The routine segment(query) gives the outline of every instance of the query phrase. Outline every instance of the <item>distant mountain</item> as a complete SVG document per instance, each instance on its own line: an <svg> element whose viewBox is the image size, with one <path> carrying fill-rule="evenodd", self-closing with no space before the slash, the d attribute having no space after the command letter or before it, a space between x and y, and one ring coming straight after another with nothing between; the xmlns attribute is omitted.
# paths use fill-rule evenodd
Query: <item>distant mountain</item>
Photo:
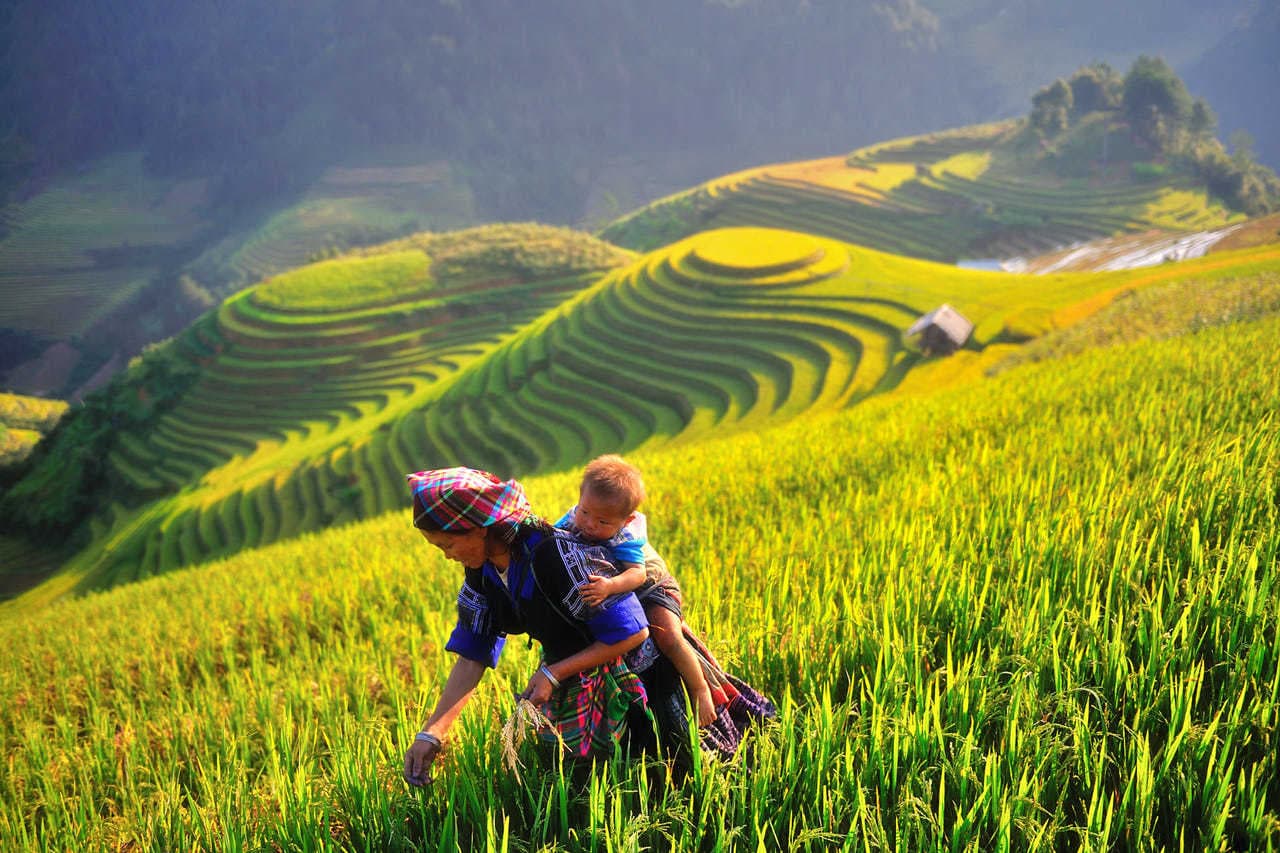
<svg viewBox="0 0 1280 853"><path fill-rule="evenodd" d="M1221 136L1228 139L1235 130L1246 130L1253 138L1257 160L1280 171L1280 3L1258 2L1255 14L1233 30L1198 60L1188 66L1184 74L1189 85L1213 104L1218 116Z"/></svg>

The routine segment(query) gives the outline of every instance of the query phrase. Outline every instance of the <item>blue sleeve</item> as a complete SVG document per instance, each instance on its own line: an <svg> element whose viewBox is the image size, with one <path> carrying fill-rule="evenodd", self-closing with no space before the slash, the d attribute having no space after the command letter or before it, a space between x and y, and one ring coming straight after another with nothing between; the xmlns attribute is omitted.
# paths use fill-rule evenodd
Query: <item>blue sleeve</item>
<svg viewBox="0 0 1280 853"><path fill-rule="evenodd" d="M555 524L555 527L562 529L570 529L574 508L571 507Z"/></svg>
<svg viewBox="0 0 1280 853"><path fill-rule="evenodd" d="M643 628L648 628L648 622L642 606L634 594L629 594L608 599L603 607L585 620L587 626L593 636L602 643L611 644L619 642L630 637Z"/></svg>
<svg viewBox="0 0 1280 853"><path fill-rule="evenodd" d="M638 540L628 539L610 546L609 551L612 560L617 563L633 563L643 565L645 561L644 552L644 540Z"/></svg>
<svg viewBox="0 0 1280 853"><path fill-rule="evenodd" d="M446 651L452 652L460 656L483 664L490 668L495 668L505 643L505 637L500 635L488 636L476 634L463 625L457 624L454 629L446 645Z"/></svg>
<svg viewBox="0 0 1280 853"><path fill-rule="evenodd" d="M457 601L458 620L446 646L446 650L490 667L495 667L505 642L505 636L493 628L487 599L471 585L470 576L460 589Z"/></svg>

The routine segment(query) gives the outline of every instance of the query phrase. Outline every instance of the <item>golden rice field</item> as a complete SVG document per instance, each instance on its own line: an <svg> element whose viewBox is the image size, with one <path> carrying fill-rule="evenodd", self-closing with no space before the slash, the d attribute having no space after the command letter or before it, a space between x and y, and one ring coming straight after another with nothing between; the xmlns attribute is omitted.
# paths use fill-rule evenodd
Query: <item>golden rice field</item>
<svg viewBox="0 0 1280 853"><path fill-rule="evenodd" d="M502 765L497 732L536 658L515 642L457 726L439 782L418 793L399 779L401 755L442 684L458 572L421 543L402 510L49 607L0 611L0 731L7 759L0 781L0 849L11 850L1090 850L1274 850L1280 846L1280 652L1277 635L1280 571L1280 318L1266 309L1219 324L1184 322L1179 335L1060 352L981 381L891 395L770 429L633 454L648 481L651 532L687 588L689 618L723 661L778 702L780 717L734 762L703 758L684 781L668 779L663 767L607 762L575 774L526 753L522 783ZM573 472L527 479L535 508L554 516L575 498ZM1126 316L1094 320L1124 331Z"/></svg>
<svg viewBox="0 0 1280 853"><path fill-rule="evenodd" d="M0 470L18 464L28 456L41 437L51 431L68 409L68 404L63 401L45 399L9 393L0 393Z"/></svg>
<svg viewBox="0 0 1280 853"><path fill-rule="evenodd" d="M1243 221L1190 179L1173 177L1155 184L1134 180L1064 178L1024 151L1019 122L1001 122L887 141L855 151L846 156L766 165L727 175L652 203L610 224L600 232L604 239L637 250L650 250L707 229L744 226L769 227L817 234L887 252L948 263L965 258L1032 256L1085 240L1157 229L1183 233Z"/></svg>

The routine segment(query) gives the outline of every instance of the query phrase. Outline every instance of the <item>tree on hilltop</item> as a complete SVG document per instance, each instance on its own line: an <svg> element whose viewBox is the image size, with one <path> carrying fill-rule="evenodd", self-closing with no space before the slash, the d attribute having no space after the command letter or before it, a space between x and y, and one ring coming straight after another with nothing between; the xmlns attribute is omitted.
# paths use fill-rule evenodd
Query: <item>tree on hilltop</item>
<svg viewBox="0 0 1280 853"><path fill-rule="evenodd" d="M1072 117L1077 117L1094 112L1119 109L1124 79L1106 62L1097 62L1077 70L1067 81L1072 93Z"/></svg>
<svg viewBox="0 0 1280 853"><path fill-rule="evenodd" d="M1040 142L1043 155L1056 161L1056 169L1092 169L1087 159L1100 147L1106 160L1106 143L1118 124L1127 124L1135 140L1146 150L1136 149L1129 153L1135 177L1163 174L1167 166L1154 167L1144 161L1155 154L1169 161L1169 167L1201 179L1210 193L1232 208L1253 216L1280 210L1280 178L1255 160L1247 134L1231 138L1231 154L1214 136L1218 120L1206 100L1192 96L1181 79L1163 59L1146 55L1138 57L1123 78L1104 62L1082 67L1068 78L1057 80L1034 93L1027 126ZM1082 128L1080 133L1066 132L1076 127Z"/></svg>
<svg viewBox="0 0 1280 853"><path fill-rule="evenodd" d="M1188 125L1188 130L1195 139L1211 138L1217 126L1217 118L1209 106L1206 100L1198 97L1193 103Z"/></svg>
<svg viewBox="0 0 1280 853"><path fill-rule="evenodd" d="M1034 94L1032 100L1033 108L1030 119L1033 126L1048 136L1053 136L1067 129L1074 101L1072 88L1066 81L1059 79Z"/></svg>
<svg viewBox="0 0 1280 853"><path fill-rule="evenodd" d="M1137 58L1123 80L1122 106L1124 115L1137 135L1155 148L1160 149L1174 142L1178 133L1186 128L1193 112L1193 101L1183 82L1162 58L1143 55Z"/></svg>

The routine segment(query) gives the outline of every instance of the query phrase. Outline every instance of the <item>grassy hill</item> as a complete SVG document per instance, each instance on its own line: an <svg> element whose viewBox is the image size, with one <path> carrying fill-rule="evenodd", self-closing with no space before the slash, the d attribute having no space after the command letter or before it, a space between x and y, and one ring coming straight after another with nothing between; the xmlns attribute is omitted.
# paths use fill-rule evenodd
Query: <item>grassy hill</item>
<svg viewBox="0 0 1280 853"><path fill-rule="evenodd" d="M809 232L902 255L950 263L963 258L1033 255L1073 242L1154 228L1182 231L1214 227L1244 219L1210 197L1200 181L1173 172L1156 174L1131 168L1150 155L1132 148L1125 132L1114 129L1098 114L1056 142L1057 150L1051 163L1021 120L928 134L869 146L842 157L765 166L729 175L650 204L601 230L602 238L636 250L649 250L704 229L731 226L763 226Z"/></svg>
<svg viewBox="0 0 1280 853"><path fill-rule="evenodd" d="M954 360L931 362L932 375L850 410L800 419L778 428L633 455L649 480L651 532L686 587L690 623L708 632L717 655L779 702L780 722L755 739L749 765L705 760L681 783L631 765L600 765L578 782L528 753L521 783L502 764L498 730L537 653L515 642L464 714L438 784L419 795L399 780L402 751L443 683L458 573L406 527L404 510L37 611L8 608L0 625L0 730L9 764L0 779L0 845L6 849L716 849L1173 849L1269 849L1279 828L1277 743L1280 432L1275 418L1280 326L1274 303L1226 316L1213 301L1220 284L1280 296L1279 259L1250 252L1104 280L1142 292L1043 340L1063 343L1047 360L939 389ZM576 477L569 473L526 480L535 508L552 516L573 501ZM1206 300L1203 311L1178 311L1190 290ZM1078 348L1065 338L1084 331L1095 345ZM722 262L712 242L699 263Z"/></svg>

